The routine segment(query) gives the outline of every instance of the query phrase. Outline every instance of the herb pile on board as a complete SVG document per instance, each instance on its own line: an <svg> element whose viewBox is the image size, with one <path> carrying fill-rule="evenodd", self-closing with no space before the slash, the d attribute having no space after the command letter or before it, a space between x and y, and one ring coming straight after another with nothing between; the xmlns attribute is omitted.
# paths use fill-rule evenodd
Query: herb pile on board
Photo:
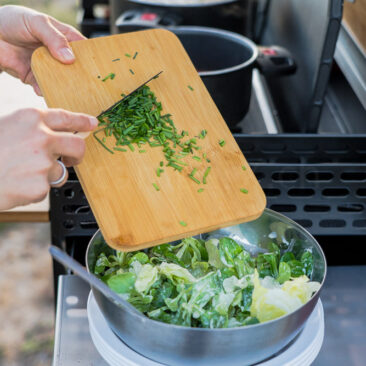
<svg viewBox="0 0 366 366"><path fill-rule="evenodd" d="M112 109L103 114L99 118L99 122L100 129L94 132L94 136L103 147L112 154L116 151L127 152L127 148L134 152L137 145L140 153L147 151L141 148L144 144L152 148L161 147L166 162L161 161L159 166L156 171L158 178L164 171L163 166L169 167L180 172L188 165L184 160L189 157L201 164L211 162L205 155L200 152L201 148L198 144L199 139L204 139L207 134L206 130L201 131L196 137L189 137L189 133L186 131L179 132L175 126L170 114L162 114L162 103L157 101L156 97L147 85L145 85L124 99ZM211 167L207 166L201 178L196 173L198 168L194 168L187 176L197 184L206 183ZM104 132L105 137L114 137L114 146L110 147L106 145L106 141L100 138L100 132ZM154 186L156 189L156 182Z"/></svg>
<svg viewBox="0 0 366 366"><path fill-rule="evenodd" d="M313 256L309 251L305 251L296 256L291 252L282 252L275 243L269 243L268 252L260 254L254 258L231 238L224 237L219 239L204 240L192 238L186 238L177 245L165 244L154 247L148 250L128 253L117 251L110 255L102 253L98 256L93 272L113 290L151 319L177 325L205 328L222 328L244 326L272 320L295 310L310 299L320 286L318 282L310 282L313 269Z"/></svg>

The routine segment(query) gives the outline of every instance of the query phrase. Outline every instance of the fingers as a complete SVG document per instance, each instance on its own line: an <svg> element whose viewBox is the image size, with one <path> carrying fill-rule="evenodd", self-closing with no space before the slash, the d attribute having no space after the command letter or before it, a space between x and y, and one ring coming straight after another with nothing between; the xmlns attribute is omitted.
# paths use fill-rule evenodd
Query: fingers
<svg viewBox="0 0 366 366"><path fill-rule="evenodd" d="M52 17L49 17L51 24L64 35L69 42L70 42L87 39L80 32L73 27L57 20Z"/></svg>
<svg viewBox="0 0 366 366"><path fill-rule="evenodd" d="M43 95L37 83L33 84L32 85L33 89L36 94L41 97L42 95L43 97Z"/></svg>
<svg viewBox="0 0 366 366"><path fill-rule="evenodd" d="M51 22L50 17L43 15L35 15L29 25L29 27L33 35L43 44L47 47L50 52L52 56L61 62L66 64L70 64L75 61L75 57L65 35L54 26Z"/></svg>
<svg viewBox="0 0 366 366"><path fill-rule="evenodd" d="M86 132L94 130L98 124L98 120L94 117L85 114L69 112L61 109L51 109L45 112L44 119L45 124L51 129L55 131L72 132Z"/></svg>
<svg viewBox="0 0 366 366"><path fill-rule="evenodd" d="M85 152L85 141L80 137L76 135L72 134L58 134L54 136L54 137L51 149L51 152L55 158L61 156L64 158L69 158L69 160L66 159L67 165L76 165L81 162Z"/></svg>

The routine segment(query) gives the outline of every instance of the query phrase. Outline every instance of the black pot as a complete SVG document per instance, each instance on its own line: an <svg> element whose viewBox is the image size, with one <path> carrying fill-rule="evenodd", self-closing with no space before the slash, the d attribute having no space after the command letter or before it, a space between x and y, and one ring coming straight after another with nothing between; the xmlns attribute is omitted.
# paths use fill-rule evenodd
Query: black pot
<svg viewBox="0 0 366 366"><path fill-rule="evenodd" d="M267 48L257 47L250 39L235 33L214 28L198 27L187 27L183 26L168 28L177 35L185 48L222 115L229 127L233 128L244 118L249 108L252 84L252 69L257 66L265 75L284 75L293 73L296 69L296 64L287 51L279 47L274 46Z"/></svg>

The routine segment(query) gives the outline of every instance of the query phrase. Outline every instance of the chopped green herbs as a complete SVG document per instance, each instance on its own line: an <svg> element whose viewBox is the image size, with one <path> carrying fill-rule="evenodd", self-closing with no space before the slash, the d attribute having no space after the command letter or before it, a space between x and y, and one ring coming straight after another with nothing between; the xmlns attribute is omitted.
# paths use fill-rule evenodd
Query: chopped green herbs
<svg viewBox="0 0 366 366"><path fill-rule="evenodd" d="M190 179L192 179L195 183L200 184L201 182L196 178L190 174L189 175Z"/></svg>
<svg viewBox="0 0 366 366"><path fill-rule="evenodd" d="M106 143L102 143L104 142L97 136L97 133L103 130L104 129L100 129L96 131L93 134L93 135L98 142L108 151L113 154L115 153L104 144Z"/></svg>
<svg viewBox="0 0 366 366"><path fill-rule="evenodd" d="M207 130L202 130L200 133L199 138L203 139L203 137L204 139L207 134Z"/></svg>
<svg viewBox="0 0 366 366"><path fill-rule="evenodd" d="M245 194L249 193L248 192L248 190L244 188L241 188L240 191Z"/></svg>
<svg viewBox="0 0 366 366"><path fill-rule="evenodd" d="M113 147L113 150L117 151L126 152L127 152L127 150L123 148L117 147Z"/></svg>
<svg viewBox="0 0 366 366"><path fill-rule="evenodd" d="M131 55L127 53L125 53L125 56L129 58L131 57Z"/></svg>
<svg viewBox="0 0 366 366"><path fill-rule="evenodd" d="M104 82L109 79L113 80L115 77L115 73L109 73L107 76L102 79L102 82Z"/></svg>
<svg viewBox="0 0 366 366"><path fill-rule="evenodd" d="M205 189L201 188L196 191L199 193L200 193L204 191L204 190Z"/></svg>
<svg viewBox="0 0 366 366"><path fill-rule="evenodd" d="M292 312L309 301L314 293L320 289L321 283L311 281L316 260L308 249L290 251L282 242L280 248L274 241L267 237L266 251L254 257L232 238L216 236L208 240L197 239L192 237L186 238L176 245L164 244L142 251L128 252L115 251L102 242L100 247L105 249L97 257L91 268L92 272L115 292L119 294L145 316L157 321L186 327L207 328L225 328L246 326L271 320ZM289 242L297 241L297 248L304 247L303 241L287 230ZM272 222L271 228L282 233L284 224L280 222ZM186 227L187 222L177 220L177 224Z"/></svg>
<svg viewBox="0 0 366 366"><path fill-rule="evenodd" d="M190 174L189 175L189 176L192 180L198 184L202 183L195 177L194 176L197 171L197 168L194 168Z"/></svg>
<svg viewBox="0 0 366 366"><path fill-rule="evenodd" d="M135 52L135 53L133 57L134 61L135 60L138 54L138 52Z"/></svg>
<svg viewBox="0 0 366 366"><path fill-rule="evenodd" d="M192 91L194 91L193 87L189 85L188 84L188 88Z"/></svg>
<svg viewBox="0 0 366 366"><path fill-rule="evenodd" d="M120 61L120 58L115 58L117 59L113 59L112 62Z"/></svg>
<svg viewBox="0 0 366 366"><path fill-rule="evenodd" d="M125 151L129 149L133 152L137 145L139 154L147 152L145 146L153 148L158 147L162 150L166 162L160 161L159 167L156 171L158 178L163 171L162 166L169 167L179 172L189 166L187 158L190 156L197 162L206 163L200 156L194 155L201 148L198 144L201 139L195 138L189 138L187 131L178 132L171 115L167 113L163 114L163 108L161 103L156 98L154 94L147 85L145 85L118 103L111 109L104 113L98 118L100 129L94 133L94 137L105 149L111 153L114 151ZM198 168L194 168L188 177L198 184L202 183L195 175ZM115 147L111 149L104 143L111 137L115 139L114 143ZM204 167L205 171L203 178L205 183L211 167ZM102 141L96 134L103 131L105 136ZM203 129L198 137L203 138L208 132ZM207 155L203 153L204 158Z"/></svg>
<svg viewBox="0 0 366 366"><path fill-rule="evenodd" d="M207 183L206 180L209 173L210 173L211 167L208 167L204 173L203 178L203 184L206 184Z"/></svg>
<svg viewBox="0 0 366 366"><path fill-rule="evenodd" d="M184 227L188 226L186 225L188 224L184 221L180 221L179 224Z"/></svg>
<svg viewBox="0 0 366 366"><path fill-rule="evenodd" d="M219 141L219 145L222 147L226 144L225 140L222 139Z"/></svg>
<svg viewBox="0 0 366 366"><path fill-rule="evenodd" d="M157 167L156 173L159 178L161 175L161 173L165 172L164 171L164 169L158 168Z"/></svg>
<svg viewBox="0 0 366 366"><path fill-rule="evenodd" d="M160 191L160 189L158 185L156 183L152 183L152 184L156 191Z"/></svg>
<svg viewBox="0 0 366 366"><path fill-rule="evenodd" d="M243 164L242 169L244 171L246 171L246 168Z"/></svg>
<svg viewBox="0 0 366 366"><path fill-rule="evenodd" d="M131 69L129 69L130 72L133 76L135 74L133 70Z"/></svg>

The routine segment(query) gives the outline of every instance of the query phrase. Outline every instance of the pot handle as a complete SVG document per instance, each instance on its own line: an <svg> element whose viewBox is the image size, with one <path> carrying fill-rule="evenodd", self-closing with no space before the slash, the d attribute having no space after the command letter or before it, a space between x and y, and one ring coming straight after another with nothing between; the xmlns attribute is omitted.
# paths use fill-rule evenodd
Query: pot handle
<svg viewBox="0 0 366 366"><path fill-rule="evenodd" d="M256 62L256 66L265 76L269 76L290 75L295 73L297 66L295 61L289 51L284 48L277 46L258 46L258 56Z"/></svg>

